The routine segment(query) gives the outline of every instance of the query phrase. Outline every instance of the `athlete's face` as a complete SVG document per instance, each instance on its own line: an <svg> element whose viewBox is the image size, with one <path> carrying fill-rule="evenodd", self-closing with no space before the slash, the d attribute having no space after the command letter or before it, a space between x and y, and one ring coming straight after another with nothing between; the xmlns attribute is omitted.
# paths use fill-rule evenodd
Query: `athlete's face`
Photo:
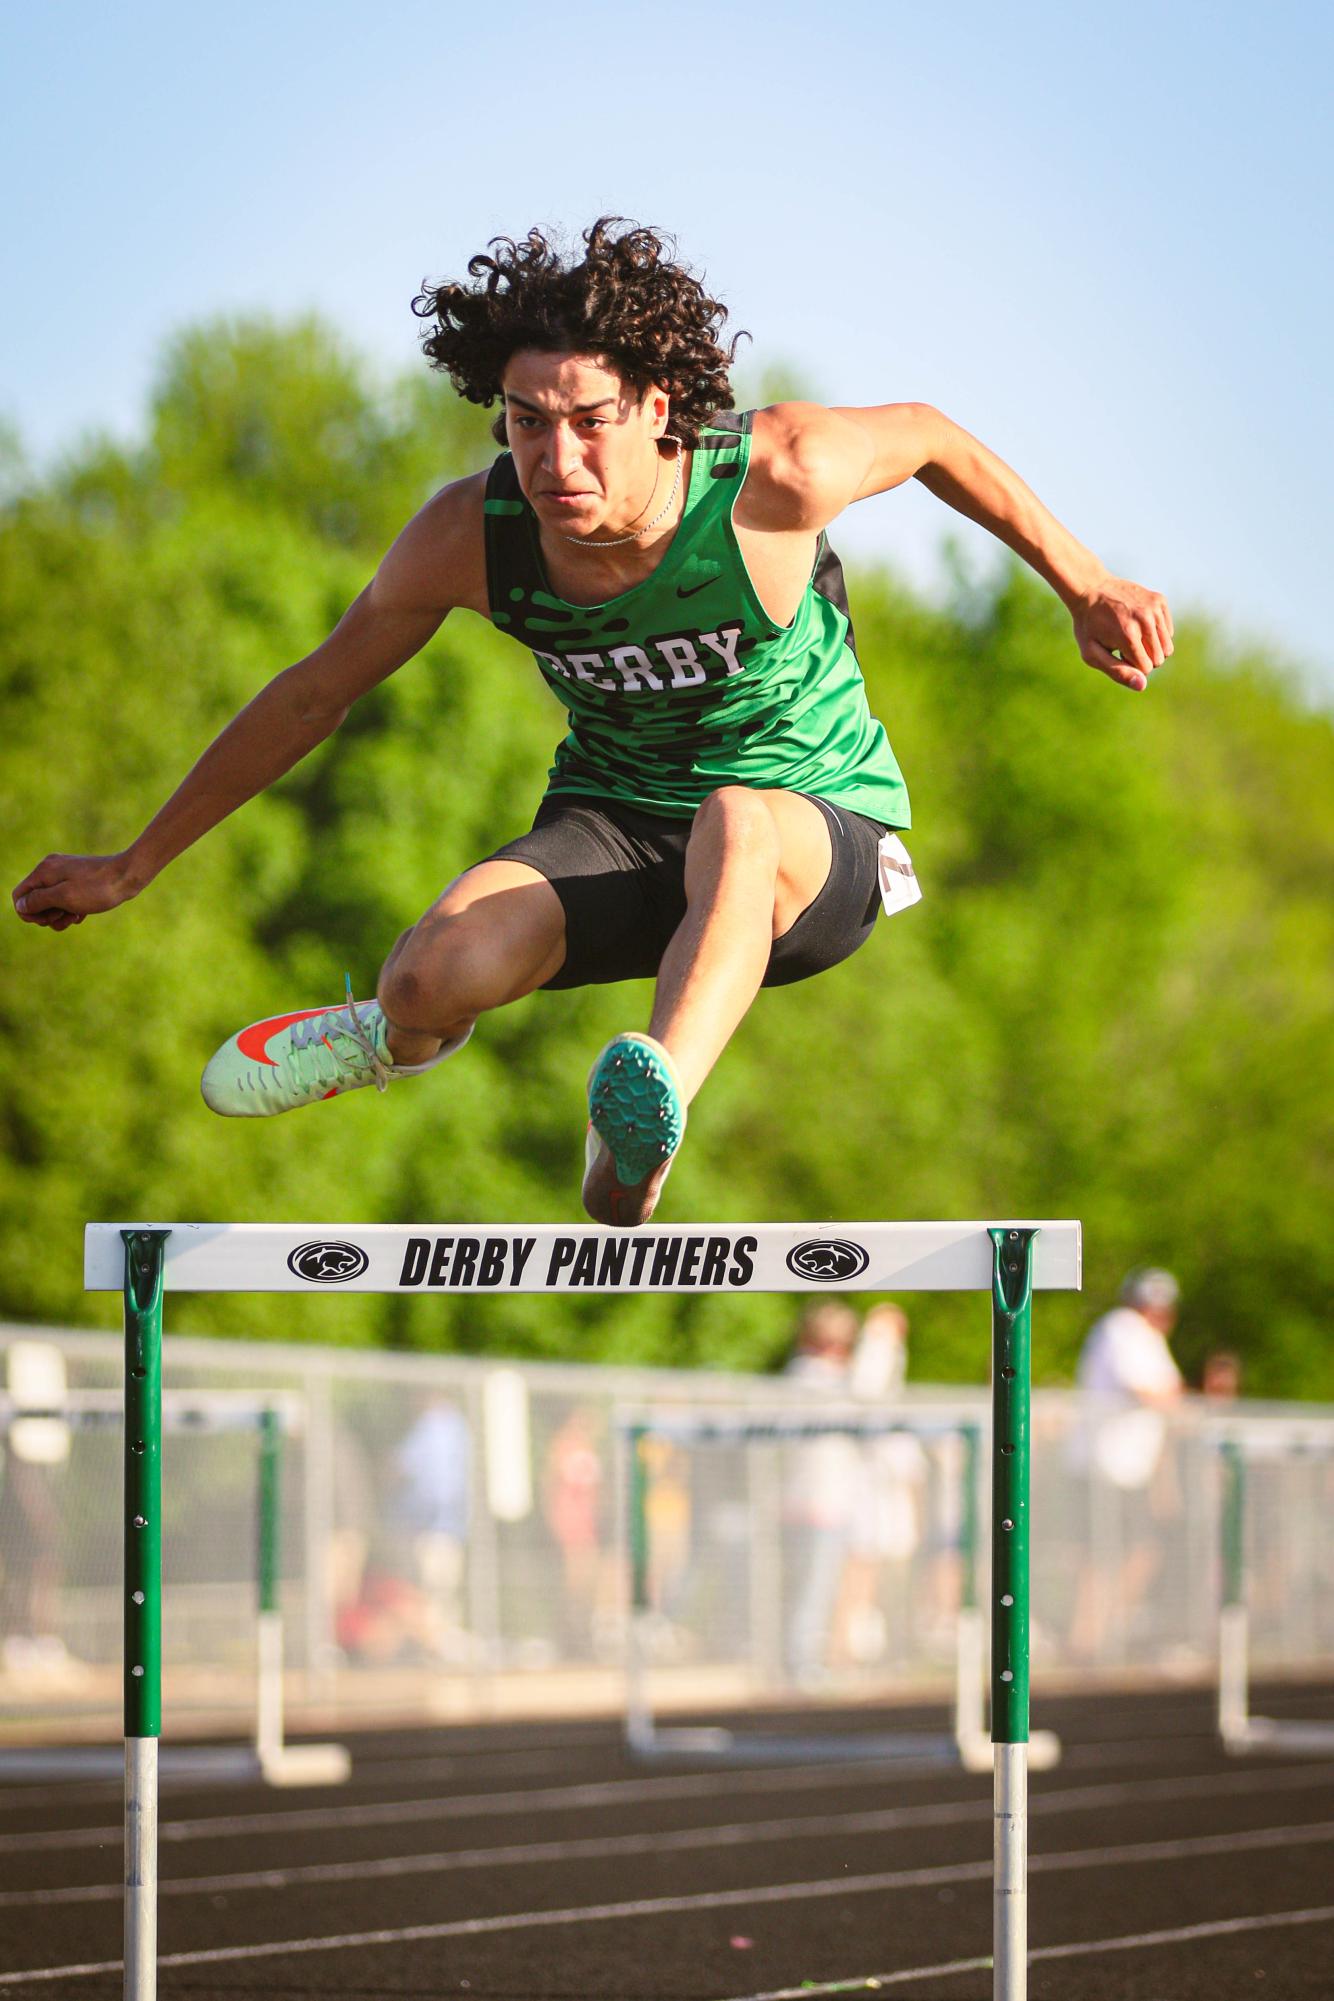
<svg viewBox="0 0 1334 2001"><path fill-rule="evenodd" d="M569 535L592 535L618 530L637 518L651 495L659 463L657 441L666 429L669 404L665 394L651 387L642 398L614 371L593 357L525 349L512 357L503 375L507 434L521 488L544 524Z"/></svg>

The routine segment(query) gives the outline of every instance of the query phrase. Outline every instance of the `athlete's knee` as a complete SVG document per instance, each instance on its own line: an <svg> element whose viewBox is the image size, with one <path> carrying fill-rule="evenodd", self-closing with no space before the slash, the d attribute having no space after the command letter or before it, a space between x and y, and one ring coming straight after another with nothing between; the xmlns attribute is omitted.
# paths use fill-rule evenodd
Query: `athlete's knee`
<svg viewBox="0 0 1334 2001"><path fill-rule="evenodd" d="M781 844L777 824L762 794L742 785L726 785L709 794L697 810L692 828L691 845L703 844L715 848L726 865L742 864L757 872L776 876L781 862Z"/></svg>
<svg viewBox="0 0 1334 2001"><path fill-rule="evenodd" d="M504 970L502 958L486 927L465 913L455 915L431 914L400 939L384 965L376 992L387 1018L403 1029L436 1030L442 1021L473 1017L503 1000Z"/></svg>
<svg viewBox="0 0 1334 2001"><path fill-rule="evenodd" d="M444 997L433 984L425 980L405 960L401 941L382 969L377 985L377 997L384 1015L396 1027L427 1032L432 1028L432 1015L439 1015Z"/></svg>
<svg viewBox="0 0 1334 2001"><path fill-rule="evenodd" d="M381 974L381 985L386 975L401 956L405 948L413 937L414 927L410 927L401 933L388 953Z"/></svg>

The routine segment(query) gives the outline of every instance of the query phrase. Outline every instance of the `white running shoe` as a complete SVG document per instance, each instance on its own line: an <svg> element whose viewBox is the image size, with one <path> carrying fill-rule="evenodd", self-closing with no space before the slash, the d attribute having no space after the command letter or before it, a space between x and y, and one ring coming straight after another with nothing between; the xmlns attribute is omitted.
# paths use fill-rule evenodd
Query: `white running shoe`
<svg viewBox="0 0 1334 2001"><path fill-rule="evenodd" d="M422 1074L461 1049L471 1035L471 1027L423 1065L395 1065L389 1052L385 1019L378 1002L354 1003L349 987L348 999L339 1005L290 1013L252 1023L225 1042L208 1063L200 1083L205 1102L216 1112L226 1116L268 1116L325 1100L373 1084L382 1092L392 1079Z"/></svg>

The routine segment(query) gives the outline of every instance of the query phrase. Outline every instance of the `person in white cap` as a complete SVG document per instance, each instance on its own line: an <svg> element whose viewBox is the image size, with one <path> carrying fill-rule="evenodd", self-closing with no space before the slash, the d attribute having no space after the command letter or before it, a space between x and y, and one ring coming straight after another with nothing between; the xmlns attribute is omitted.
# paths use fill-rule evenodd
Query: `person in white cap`
<svg viewBox="0 0 1334 2001"><path fill-rule="evenodd" d="M1086 1398L1084 1422L1072 1442L1071 1468L1088 1476L1090 1499L1090 1555L1081 1572L1070 1636L1071 1651L1092 1658L1101 1652L1109 1617L1115 1609L1124 1629L1153 1579L1159 1559L1151 1518L1153 1490L1167 1440L1167 1413L1183 1395L1184 1381L1168 1342L1177 1319L1180 1292L1175 1276L1159 1267L1134 1269L1123 1282L1118 1305L1095 1321L1085 1340L1077 1369L1077 1383ZM1100 1548L1102 1524L1118 1518L1121 1556L1108 1577Z"/></svg>

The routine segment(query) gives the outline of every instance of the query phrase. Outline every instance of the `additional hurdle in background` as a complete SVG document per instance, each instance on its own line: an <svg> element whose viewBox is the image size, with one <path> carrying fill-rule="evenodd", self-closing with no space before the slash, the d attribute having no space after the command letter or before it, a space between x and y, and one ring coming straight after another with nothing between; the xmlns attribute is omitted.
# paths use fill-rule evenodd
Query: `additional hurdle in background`
<svg viewBox="0 0 1334 2001"><path fill-rule="evenodd" d="M157 1737L159 1729L160 1455L158 1429L162 1291L374 1291L672 1292L991 1291L993 1312L992 1736L994 1744L994 2001L1025 2001L1028 1701L1029 1353L1032 1289L1077 1289L1080 1282L1080 1228L1068 1222L793 1224L653 1227L621 1233L543 1225L343 1225L97 1224L86 1231L85 1283L89 1290L123 1291L126 1317L126 1995L144 2001L155 1996Z"/></svg>
<svg viewBox="0 0 1334 2001"><path fill-rule="evenodd" d="M718 1417L662 1410L620 1416L617 1439L622 1451L622 1489L627 1507L631 1613L627 1635L626 1744L633 1755L714 1757L733 1762L902 1759L960 1763L970 1771L992 1770L994 1749L985 1722L985 1632L978 1587L980 1427L967 1419L941 1423L833 1406L803 1419L790 1411ZM955 1437L964 1447L958 1551L961 1560L960 1601L955 1623L954 1710L950 1731L839 1732L812 1727L799 1732L657 1724L650 1703L646 1632L652 1616L650 1514L652 1479L646 1448L656 1438L687 1445L791 1443L836 1436L868 1441L898 1435L924 1440ZM1029 1740L1029 1766L1047 1770L1059 1762L1060 1742L1051 1732L1037 1732Z"/></svg>
<svg viewBox="0 0 1334 2001"><path fill-rule="evenodd" d="M283 1708L284 1628L279 1596L283 1451L286 1437L300 1420L300 1399L286 1391L261 1400L243 1391L174 1392L162 1391L161 1434L210 1438L226 1433L252 1433L257 1441L255 1498L256 1666L254 1745L250 1746L166 1746L160 1751L160 1773L220 1780L261 1778L273 1785L314 1785L342 1782L350 1773L350 1758L343 1745L285 1744ZM0 1439L22 1427L41 1426L82 1433L124 1431L126 1412L124 1394L109 1390L67 1391L61 1401L38 1405L21 1396L0 1396ZM90 1777L113 1774L120 1764L116 1753L101 1746L46 1746L31 1748L0 1747L0 1777Z"/></svg>
<svg viewBox="0 0 1334 2001"><path fill-rule="evenodd" d="M1282 1719L1251 1715L1249 1704L1249 1614L1247 1600L1247 1433L1242 1429L1219 1439L1221 1490L1219 1514L1221 1590L1218 1632L1218 1730L1224 1748L1238 1756L1254 1751L1302 1756L1334 1754L1334 1721ZM1334 1455L1334 1430L1328 1425L1268 1425L1256 1436L1267 1459L1281 1446L1290 1457L1309 1454Z"/></svg>
<svg viewBox="0 0 1334 2001"><path fill-rule="evenodd" d="M311 1786L343 1783L350 1775L352 1759L344 1746L333 1743L287 1744L284 1725L284 1626L280 1603L280 1545L283 1426L279 1409L271 1405L263 1410L260 1421L258 1540L259 1601L257 1643L256 1751L260 1772L268 1783L278 1786Z"/></svg>

